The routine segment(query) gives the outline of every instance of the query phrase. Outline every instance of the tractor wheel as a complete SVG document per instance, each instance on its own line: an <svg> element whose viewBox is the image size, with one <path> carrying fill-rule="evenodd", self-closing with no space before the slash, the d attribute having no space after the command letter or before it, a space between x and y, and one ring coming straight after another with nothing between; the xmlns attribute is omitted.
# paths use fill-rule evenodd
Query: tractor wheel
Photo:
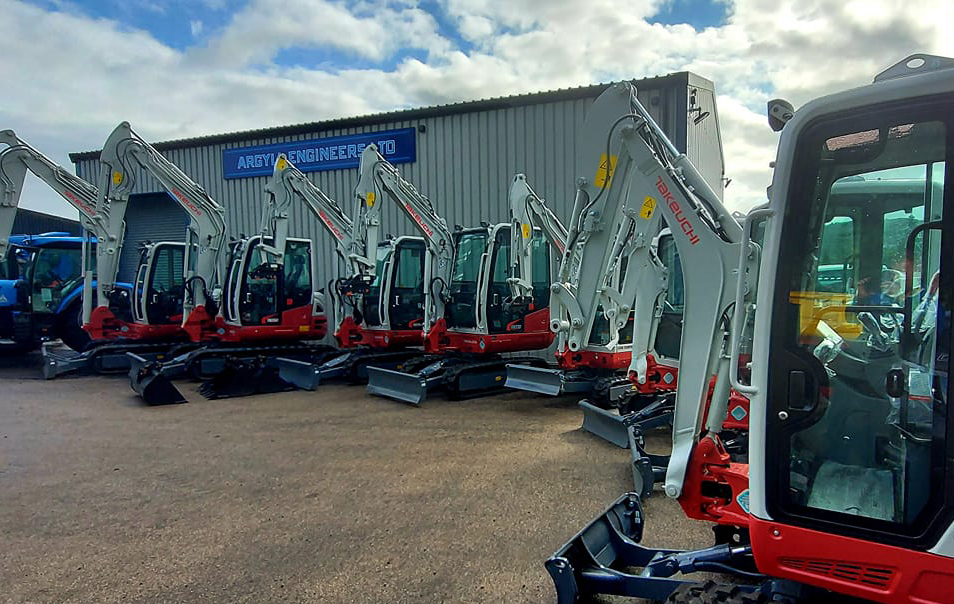
<svg viewBox="0 0 954 604"><path fill-rule="evenodd" d="M82 302L75 303L66 309L58 319L57 332L58 337L70 348L78 352L84 351L91 341L89 334L82 327Z"/></svg>
<svg viewBox="0 0 954 604"><path fill-rule="evenodd" d="M684 585L675 590L666 601L666 604L769 604L773 601L766 595L756 592L746 592L735 586L720 585L711 580L701 583ZM776 604L789 604L784 601Z"/></svg>

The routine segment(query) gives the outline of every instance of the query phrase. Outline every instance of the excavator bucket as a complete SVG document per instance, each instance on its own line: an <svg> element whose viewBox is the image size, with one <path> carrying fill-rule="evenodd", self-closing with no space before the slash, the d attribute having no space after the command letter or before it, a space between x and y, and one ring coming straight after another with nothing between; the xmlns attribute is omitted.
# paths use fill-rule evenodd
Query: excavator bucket
<svg viewBox="0 0 954 604"><path fill-rule="evenodd" d="M741 597L761 590L762 586L755 583L722 585L685 579L695 572L717 573L750 578L757 573L750 546L719 540L716 545L696 550L681 550L652 548L640 544L643 533L644 517L639 495L631 491L623 495L554 554L545 564L556 588L558 604L575 604L597 594L624 596L662 602L678 589L686 590L704 585L717 588L715 592L731 596L733 602L769 600L755 597L750 599ZM678 600L682 602L713 602L717 600L693 598ZM718 602L730 602L720 598ZM678 574L680 579L672 578Z"/></svg>
<svg viewBox="0 0 954 604"><path fill-rule="evenodd" d="M639 497L636 493L626 493L555 553L545 564L556 588L558 604L575 604L580 596L595 593L619 595L629 595L625 583L628 576L623 571L627 567L648 565L656 551L643 548L638 544L643 534L643 512ZM645 595L655 600L665 600L678 585L668 581L660 585L657 593ZM654 584L647 582L647 587Z"/></svg>
<svg viewBox="0 0 954 604"><path fill-rule="evenodd" d="M427 398L430 389L440 380L440 376L430 378L424 371L414 372L408 372L368 366L368 381L367 392L370 394L412 404L418 406Z"/></svg>
<svg viewBox="0 0 954 604"><path fill-rule="evenodd" d="M211 400L272 393L293 390L295 386L281 378L279 368L272 366L265 357L247 359L228 357L221 372L202 383L199 390L204 397Z"/></svg>
<svg viewBox="0 0 954 604"><path fill-rule="evenodd" d="M149 405L157 405L184 403L188 401L173 384L169 378L160 372L161 365L133 353L126 353L130 363L129 375L131 388Z"/></svg>
<svg viewBox="0 0 954 604"><path fill-rule="evenodd" d="M568 393L578 393L589 392L593 386L592 380L585 380L575 379L573 375L563 370L547 367L541 367L528 364L509 363L507 367L507 376L505 385L510 388L552 396L556 396Z"/></svg>

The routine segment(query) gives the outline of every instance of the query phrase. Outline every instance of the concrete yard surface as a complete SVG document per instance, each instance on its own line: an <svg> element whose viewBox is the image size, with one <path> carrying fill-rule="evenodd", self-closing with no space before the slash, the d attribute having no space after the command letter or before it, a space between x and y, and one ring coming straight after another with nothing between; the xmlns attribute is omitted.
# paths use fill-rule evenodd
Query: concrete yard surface
<svg viewBox="0 0 954 604"><path fill-rule="evenodd" d="M543 560L632 484L627 453L582 432L575 398L551 399L518 393L458 402L432 398L417 408L366 395L362 386L328 385L315 392L296 392L214 401L203 400L193 384L179 383L190 404L146 408L132 393L125 378L91 377L50 380L28 379L33 370L7 368L0 375L0 602L317 602L326 603L553 602L555 596ZM709 526L685 519L677 504L659 494L646 502L647 542L680 548L711 544ZM666 433L659 433L650 444L665 446Z"/></svg>

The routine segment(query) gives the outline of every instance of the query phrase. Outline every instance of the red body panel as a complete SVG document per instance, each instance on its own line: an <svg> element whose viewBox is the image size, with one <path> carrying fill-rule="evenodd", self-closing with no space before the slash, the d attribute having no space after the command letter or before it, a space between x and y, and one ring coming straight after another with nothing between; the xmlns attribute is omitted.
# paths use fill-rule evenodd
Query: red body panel
<svg viewBox="0 0 954 604"><path fill-rule="evenodd" d="M588 368L614 370L624 370L628 368L632 358L631 351L613 353L583 350L575 352L567 351L557 351L556 358L558 365L561 369L568 370L580 368Z"/></svg>
<svg viewBox="0 0 954 604"><path fill-rule="evenodd" d="M341 326L335 334L335 338L341 348L350 348L358 346L367 346L380 349L421 346L423 341L423 333L421 328L400 330L391 330L361 327L352 317L346 317Z"/></svg>
<svg viewBox="0 0 954 604"><path fill-rule="evenodd" d="M635 372L630 372L629 379L633 385L633 389L643 394L651 394L673 392L676 390L678 378L678 368L658 364L652 355L647 355L647 363L646 382L641 384L637 380Z"/></svg>
<svg viewBox="0 0 954 604"><path fill-rule="evenodd" d="M119 319L106 307L99 306L93 309L91 315L90 322L82 327L89 333L92 340L99 341L120 339L145 340L187 340L187 334L178 323L151 325L125 322Z"/></svg>
<svg viewBox="0 0 954 604"><path fill-rule="evenodd" d="M312 315L312 305L306 305L283 311L280 315L271 315L264 318L262 325L234 325L226 323L220 316L212 322L204 307L196 307L186 325L188 330L191 325L190 335L195 341L215 339L225 342L244 342L282 340L315 340L323 338L327 333L327 317L323 314Z"/></svg>
<svg viewBox="0 0 954 604"><path fill-rule="evenodd" d="M200 305L195 307L188 317L184 324L184 329L188 334L190 340L194 342L205 341L212 339L220 339L216 337L217 331L217 324L216 318L209 313L204 306Z"/></svg>
<svg viewBox="0 0 954 604"><path fill-rule="evenodd" d="M744 495L748 488L748 464L733 463L719 436L704 436L693 449L688 465L682 493L678 500L688 517L726 525L745 526L750 518L738 499ZM723 429L747 431L749 427L749 399L732 389L727 409L727 416L723 423ZM706 424L716 380L713 375L706 396L706 407L702 422Z"/></svg>
<svg viewBox="0 0 954 604"><path fill-rule="evenodd" d="M721 524L745 527L749 522L750 517L740 504L738 499L748 488L748 464L733 463L718 437L708 436L701 439L692 452L684 481L682 494L678 500L687 516L696 519L709 521ZM708 485L705 492L719 494L706 496L703 488L704 483Z"/></svg>
<svg viewBox="0 0 954 604"><path fill-rule="evenodd" d="M530 313L524 318L522 330L511 333L489 334L481 334L452 331L448 329L445 318L438 320L424 339L424 348L427 353L458 352L473 354L485 354L539 350L547 348L553 342L554 334L548 329L549 313L548 307Z"/></svg>
<svg viewBox="0 0 954 604"><path fill-rule="evenodd" d="M954 601L954 560L922 551L917 551L751 518L749 528L756 563L760 572L773 576L792 579L845 594L887 604L947 604Z"/></svg>

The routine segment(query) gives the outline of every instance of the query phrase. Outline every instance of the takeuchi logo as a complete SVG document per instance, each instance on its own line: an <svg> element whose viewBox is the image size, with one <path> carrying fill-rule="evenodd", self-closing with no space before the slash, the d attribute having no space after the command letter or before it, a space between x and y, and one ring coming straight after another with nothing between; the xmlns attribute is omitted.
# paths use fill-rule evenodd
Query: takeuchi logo
<svg viewBox="0 0 954 604"><path fill-rule="evenodd" d="M79 209L88 215L92 215L95 214L95 210L77 197L69 191L64 191L63 195L68 199L74 203Z"/></svg>
<svg viewBox="0 0 954 604"><path fill-rule="evenodd" d="M332 233L338 240L344 240L344 235L333 223L329 217L324 210L319 210L319 216L323 222Z"/></svg>
<svg viewBox="0 0 954 604"><path fill-rule="evenodd" d="M405 202L403 205L408 212L423 231L428 237L433 237L433 232L431 228L427 226L422 217L412 207L409 203Z"/></svg>
<svg viewBox="0 0 954 604"><path fill-rule="evenodd" d="M691 244L694 245L699 242L699 237L695 235L693 227L684 213L679 203L674 197L661 177L659 175L656 185L657 189L673 213L675 220L679 223L682 230L687 236Z"/></svg>
<svg viewBox="0 0 954 604"><path fill-rule="evenodd" d="M179 201L182 204L190 210L197 216L203 216L203 211L188 199L187 196L177 189L172 187L172 193Z"/></svg>

